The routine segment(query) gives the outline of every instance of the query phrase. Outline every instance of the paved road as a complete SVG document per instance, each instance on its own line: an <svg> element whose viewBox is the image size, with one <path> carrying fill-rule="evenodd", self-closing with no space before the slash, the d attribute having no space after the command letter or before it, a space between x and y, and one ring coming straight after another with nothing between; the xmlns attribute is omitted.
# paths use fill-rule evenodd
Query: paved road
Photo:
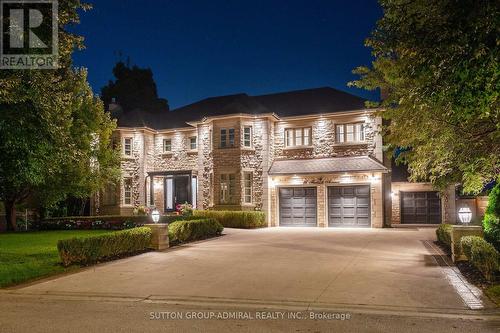
<svg viewBox="0 0 500 333"><path fill-rule="evenodd" d="M366 332L403 331L414 332L437 331L478 332L493 331L496 327L496 310L491 303L480 295L475 295L485 309L471 311L446 276L448 268L438 264L433 251L425 241L434 239L433 229L365 230L341 229L273 228L260 230L226 230L226 236L171 249L160 253L150 253L93 267L77 273L3 292L0 296L0 331L22 331L29 325L43 331L48 328L58 328L62 331L79 328L83 331L101 331L107 326L111 332L121 328L125 331L150 331L176 328L182 331L196 330L265 331L270 330L325 331L336 328L341 331ZM242 320L179 320L179 316L185 316L192 310L203 316L227 316L244 313ZM338 313L349 314L350 320L334 320L319 317ZM277 319L257 320L258 311L267 311ZM304 318L316 314L316 319L290 320L296 312ZM177 320L169 319L170 311L179 311ZM161 320L150 320L150 316L161 316Z"/></svg>

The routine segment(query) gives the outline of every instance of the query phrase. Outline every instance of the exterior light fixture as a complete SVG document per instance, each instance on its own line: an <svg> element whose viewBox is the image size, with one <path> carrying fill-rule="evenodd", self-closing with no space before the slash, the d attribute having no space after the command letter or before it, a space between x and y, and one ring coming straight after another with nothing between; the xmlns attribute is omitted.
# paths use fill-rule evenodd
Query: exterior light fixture
<svg viewBox="0 0 500 333"><path fill-rule="evenodd" d="M459 218L461 223L464 224L468 224L471 222L472 218L472 212L470 208L468 207L461 207L458 212Z"/></svg>
<svg viewBox="0 0 500 333"><path fill-rule="evenodd" d="M391 190L390 196L391 194L391 198L394 198L396 195L396 193L392 191Z"/></svg>
<svg viewBox="0 0 500 333"><path fill-rule="evenodd" d="M153 222L156 223L158 223L160 218L160 214L159 210L155 208L152 212L151 214Z"/></svg>

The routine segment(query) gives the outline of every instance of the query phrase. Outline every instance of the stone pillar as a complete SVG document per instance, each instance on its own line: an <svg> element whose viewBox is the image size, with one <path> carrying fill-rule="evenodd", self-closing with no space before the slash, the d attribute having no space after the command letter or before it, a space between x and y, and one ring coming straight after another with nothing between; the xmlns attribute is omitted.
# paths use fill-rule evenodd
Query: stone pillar
<svg viewBox="0 0 500 333"><path fill-rule="evenodd" d="M169 247L168 228L168 224L160 223L156 223L158 224L147 224L143 226L148 227L150 228L152 232L151 247L152 248L157 251L166 249Z"/></svg>

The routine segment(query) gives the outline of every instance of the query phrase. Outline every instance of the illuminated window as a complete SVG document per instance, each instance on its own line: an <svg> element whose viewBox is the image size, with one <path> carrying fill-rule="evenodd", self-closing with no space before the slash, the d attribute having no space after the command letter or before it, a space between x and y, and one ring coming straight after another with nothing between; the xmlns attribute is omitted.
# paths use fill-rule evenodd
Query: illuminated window
<svg viewBox="0 0 500 333"><path fill-rule="evenodd" d="M252 202L253 182L253 176L252 172L244 172L243 175L243 185L244 203L249 204L253 203Z"/></svg>
<svg viewBox="0 0 500 333"><path fill-rule="evenodd" d="M132 178L128 177L123 179L123 204L127 205L131 205L132 203Z"/></svg>
<svg viewBox="0 0 500 333"><path fill-rule="evenodd" d="M311 135L312 137L312 131L310 127L302 128L286 129L285 132L285 147L291 147L310 146L312 143Z"/></svg>
<svg viewBox="0 0 500 333"><path fill-rule="evenodd" d="M192 150L196 150L197 148L197 138L195 137L190 137L190 149Z"/></svg>
<svg viewBox="0 0 500 333"><path fill-rule="evenodd" d="M220 202L221 204L225 204L234 203L235 199L235 197L236 179L235 174L221 174L220 177Z"/></svg>
<svg viewBox="0 0 500 333"><path fill-rule="evenodd" d="M336 125L336 143L355 142L365 142L365 123L353 123L351 124L344 124Z"/></svg>
<svg viewBox="0 0 500 333"><path fill-rule="evenodd" d="M123 151L124 155L129 156L133 155L132 154L133 145L133 141L132 137L126 137L124 138Z"/></svg>
<svg viewBox="0 0 500 333"><path fill-rule="evenodd" d="M247 126L243 128L243 146L246 147L251 147L252 145L252 127L248 126Z"/></svg>

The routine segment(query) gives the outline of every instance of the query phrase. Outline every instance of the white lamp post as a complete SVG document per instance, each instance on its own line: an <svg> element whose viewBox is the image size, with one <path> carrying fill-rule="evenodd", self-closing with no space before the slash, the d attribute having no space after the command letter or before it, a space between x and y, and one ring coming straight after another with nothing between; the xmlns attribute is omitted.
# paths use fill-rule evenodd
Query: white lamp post
<svg viewBox="0 0 500 333"><path fill-rule="evenodd" d="M158 209L154 209L151 214L153 222L156 223L158 223L160 218L160 211L159 213Z"/></svg>
<svg viewBox="0 0 500 333"><path fill-rule="evenodd" d="M472 212L470 208L468 207L461 207L458 212L459 218L461 223L465 224L469 224L471 222L472 218Z"/></svg>

